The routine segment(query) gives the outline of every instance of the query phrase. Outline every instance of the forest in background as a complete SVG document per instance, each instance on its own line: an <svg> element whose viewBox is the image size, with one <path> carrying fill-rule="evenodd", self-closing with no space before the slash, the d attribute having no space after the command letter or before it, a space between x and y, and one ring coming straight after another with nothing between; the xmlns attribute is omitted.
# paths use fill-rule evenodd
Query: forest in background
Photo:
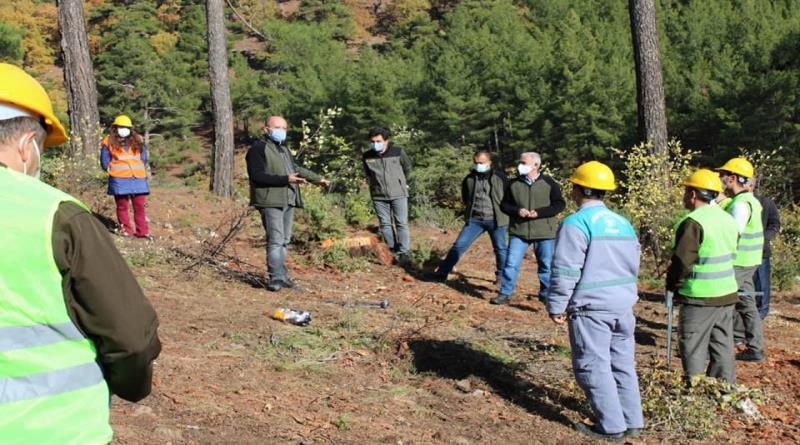
<svg viewBox="0 0 800 445"><path fill-rule="evenodd" d="M259 134L265 115L282 113L291 121L290 140L301 141L303 120L313 129L333 111L331 137L321 142L356 155L365 147L365 130L376 124L387 124L406 136L404 142L417 158L469 152L476 148L490 148L508 163L521 151L538 150L552 169L570 168L590 158L614 162L611 147L626 148L636 143L636 87L627 3L604 0L407 0L385 1L345 0L304 0L298 1L230 0L226 9L233 108L239 138ZM793 165L800 157L800 0L661 0L657 2L669 135L701 154L700 162L713 165L745 148L780 151L774 161ZM211 126L204 0L91 0L86 2L90 46L98 86L101 123L108 124L118 113L127 113L156 144L190 145ZM49 86L61 116L66 115L55 1L17 0L0 5L0 59L22 65ZM315 147L314 152L334 151L329 147Z"/></svg>

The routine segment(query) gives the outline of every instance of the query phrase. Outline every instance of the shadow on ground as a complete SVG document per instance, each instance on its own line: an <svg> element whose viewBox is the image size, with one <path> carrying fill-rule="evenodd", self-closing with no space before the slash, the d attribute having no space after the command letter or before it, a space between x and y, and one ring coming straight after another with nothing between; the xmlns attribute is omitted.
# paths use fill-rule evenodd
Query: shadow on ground
<svg viewBox="0 0 800 445"><path fill-rule="evenodd" d="M520 377L518 367L503 362L484 352L474 349L467 344L456 341L443 341L427 339L419 339L409 342L410 349L413 353L413 364L418 372L432 373L444 378L460 380L472 376L479 378L492 388L495 393L533 414L549 420L571 426L573 422L562 413L566 410L578 411L583 418L591 415L585 408L581 401L558 389L534 383ZM549 348L541 345L537 348Z"/></svg>

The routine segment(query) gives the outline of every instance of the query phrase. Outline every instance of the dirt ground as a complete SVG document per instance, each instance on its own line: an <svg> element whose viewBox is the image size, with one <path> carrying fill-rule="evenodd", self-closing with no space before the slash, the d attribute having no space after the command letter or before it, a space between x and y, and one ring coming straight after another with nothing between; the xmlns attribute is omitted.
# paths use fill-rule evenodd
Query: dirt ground
<svg viewBox="0 0 800 445"><path fill-rule="evenodd" d="M235 213L233 206L203 193L183 188L154 189L149 209L156 241L116 240L160 315L163 352L156 362L153 394L137 405L114 398L112 416L116 444L374 444L474 444L587 443L570 425L591 415L572 378L566 328L552 325L540 301L525 298L537 290L534 259L526 260L512 306L496 307L487 303L495 295L493 255L488 237L482 237L468 252L446 284L425 282L416 270L371 264L359 271L343 273L324 265L312 265L291 246L290 272L303 289L270 293L261 286L264 272L264 234L254 213L246 219L246 226L225 248L219 266L200 265L185 271L193 262L175 251L198 255L206 242L214 244L226 235L220 223ZM733 415L719 416L721 432L704 443L800 443L800 356L799 351L800 295L780 295L764 325L769 357L764 363L737 363L738 383L764 389L767 395L760 421ZM640 376L663 364L666 310L660 303L643 299L637 305L637 359ZM414 226L413 243L444 251L458 233ZM305 328L271 320L266 314L280 305L311 311L314 320ZM631 443L689 442L674 433L651 428ZM391 303L386 310L357 307L356 303L381 301L386 297ZM676 355L671 367L681 368Z"/></svg>

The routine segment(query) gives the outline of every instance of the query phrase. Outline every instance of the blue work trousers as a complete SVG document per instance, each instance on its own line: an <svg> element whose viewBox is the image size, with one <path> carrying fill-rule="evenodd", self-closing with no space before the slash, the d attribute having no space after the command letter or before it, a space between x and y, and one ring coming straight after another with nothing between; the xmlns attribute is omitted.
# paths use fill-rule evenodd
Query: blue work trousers
<svg viewBox="0 0 800 445"><path fill-rule="evenodd" d="M762 320L765 319L769 311L771 279L770 281L771 270L770 257L766 257L762 259L762 264L757 269L754 276L754 283L756 292L762 292L762 295L756 297L756 302L759 315Z"/></svg>
<svg viewBox="0 0 800 445"><path fill-rule="evenodd" d="M507 257L503 272L501 283L500 294L505 295L511 295L517 282L521 266L525 253L530 245L534 244L534 251L537 262L537 269L540 286L539 295L544 297L548 294L551 271L551 267L555 243L555 239L527 240L511 235L509 241Z"/></svg>
<svg viewBox="0 0 800 445"><path fill-rule="evenodd" d="M622 313L615 313L595 311L579 311L570 314L568 323L574 374L578 384L582 388L595 415L597 424L601 431L607 434L621 433L631 428L643 428L643 419L639 387L634 358L635 348L634 332L635 328L635 319L632 309Z"/></svg>
<svg viewBox="0 0 800 445"><path fill-rule="evenodd" d="M437 270L437 274L444 276L450 273L463 255L478 237L486 231L490 234L491 240L495 255L496 263L496 277L499 279L506 261L507 251L506 234L508 226L497 226L493 219L486 220L471 218L462 229L453 245L450 249L447 255Z"/></svg>

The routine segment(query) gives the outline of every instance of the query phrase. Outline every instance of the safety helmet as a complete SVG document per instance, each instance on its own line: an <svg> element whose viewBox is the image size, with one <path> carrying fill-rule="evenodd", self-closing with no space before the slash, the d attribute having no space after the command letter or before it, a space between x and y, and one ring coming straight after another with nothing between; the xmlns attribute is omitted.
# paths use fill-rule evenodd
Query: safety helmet
<svg viewBox="0 0 800 445"><path fill-rule="evenodd" d="M719 175L707 169L699 169L690 175L687 179L682 182L682 186L692 187L698 189L713 191L718 193L723 191L721 182Z"/></svg>
<svg viewBox="0 0 800 445"><path fill-rule="evenodd" d="M58 145L64 143L68 138L64 128L54 113L51 102L45 90L38 81L17 66L5 63L0 63L0 104L4 103L21 109L41 119L48 135L44 143L45 147Z"/></svg>
<svg viewBox="0 0 800 445"><path fill-rule="evenodd" d="M754 168L752 164L746 159L741 157L736 157L738 158L733 158L727 161L723 166L716 169L718 171L724 171L732 173L745 178L752 178L754 175Z"/></svg>
<svg viewBox="0 0 800 445"><path fill-rule="evenodd" d="M131 118L126 115L119 115L114 120L112 125L120 127L125 127L129 128L133 127L133 124Z"/></svg>
<svg viewBox="0 0 800 445"><path fill-rule="evenodd" d="M573 174L569 179L571 183L594 190L603 190L608 191L616 189L614 175L611 169L606 165L597 161L589 161L577 167Z"/></svg>

